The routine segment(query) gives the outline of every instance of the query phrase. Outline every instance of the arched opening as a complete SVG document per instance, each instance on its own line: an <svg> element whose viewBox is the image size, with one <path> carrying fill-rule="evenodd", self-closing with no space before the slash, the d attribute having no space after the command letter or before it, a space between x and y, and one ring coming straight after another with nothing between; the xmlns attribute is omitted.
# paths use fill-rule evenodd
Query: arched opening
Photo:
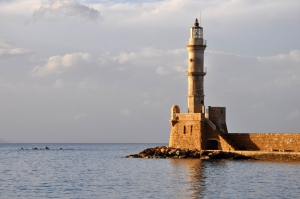
<svg viewBox="0 0 300 199"><path fill-rule="evenodd" d="M218 148L219 142L216 140L207 140L207 150L218 150Z"/></svg>

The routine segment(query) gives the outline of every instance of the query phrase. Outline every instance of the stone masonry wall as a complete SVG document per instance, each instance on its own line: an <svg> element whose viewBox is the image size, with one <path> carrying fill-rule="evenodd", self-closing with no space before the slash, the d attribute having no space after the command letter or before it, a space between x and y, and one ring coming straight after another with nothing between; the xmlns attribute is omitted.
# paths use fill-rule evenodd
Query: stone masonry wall
<svg viewBox="0 0 300 199"><path fill-rule="evenodd" d="M201 135L202 129L202 125L201 121L193 120L179 120L177 121L171 121L171 129L169 145L171 147L185 149L196 149L200 150L201 148L202 139Z"/></svg>
<svg viewBox="0 0 300 199"><path fill-rule="evenodd" d="M218 131L219 130L213 130L213 129L209 127L210 126L206 124L207 132L207 134L205 138L206 142L209 140L218 140L218 150L229 150L233 151L234 149L234 147L229 144L231 143L229 143L225 140L226 139L222 137ZM206 147L202 149L207 149Z"/></svg>
<svg viewBox="0 0 300 199"><path fill-rule="evenodd" d="M300 151L300 133L230 133L226 136L241 150L259 150L278 151L276 150L283 151Z"/></svg>

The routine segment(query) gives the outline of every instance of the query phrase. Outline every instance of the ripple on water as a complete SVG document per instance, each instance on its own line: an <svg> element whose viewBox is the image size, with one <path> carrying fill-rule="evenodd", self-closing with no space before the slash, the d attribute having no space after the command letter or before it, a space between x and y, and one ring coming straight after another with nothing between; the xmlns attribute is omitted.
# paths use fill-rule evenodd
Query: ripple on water
<svg viewBox="0 0 300 199"><path fill-rule="evenodd" d="M220 198L297 198L300 194L299 173L300 163L281 163L246 161L214 161L163 159L127 159L122 157L141 151L145 148L152 147L157 145L145 144L47 144L51 150L18 150L22 147L27 148L44 148L45 144L12 145L0 146L0 153L1 157L0 164L1 173L0 178L0 198L120 198ZM53 150L61 148L70 148L73 150Z"/></svg>

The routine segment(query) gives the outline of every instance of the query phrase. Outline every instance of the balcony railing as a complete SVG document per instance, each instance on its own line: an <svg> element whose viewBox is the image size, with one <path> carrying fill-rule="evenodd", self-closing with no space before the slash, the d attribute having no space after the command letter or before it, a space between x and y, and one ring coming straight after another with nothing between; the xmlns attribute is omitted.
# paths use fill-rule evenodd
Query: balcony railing
<svg viewBox="0 0 300 199"><path fill-rule="evenodd" d="M192 40L188 40L186 41L186 45L200 45L207 46L207 41L203 39L196 39L198 40L194 39Z"/></svg>
<svg viewBox="0 0 300 199"><path fill-rule="evenodd" d="M207 67L205 67L203 72L192 72L186 71L186 75L189 76L205 76L207 72Z"/></svg>

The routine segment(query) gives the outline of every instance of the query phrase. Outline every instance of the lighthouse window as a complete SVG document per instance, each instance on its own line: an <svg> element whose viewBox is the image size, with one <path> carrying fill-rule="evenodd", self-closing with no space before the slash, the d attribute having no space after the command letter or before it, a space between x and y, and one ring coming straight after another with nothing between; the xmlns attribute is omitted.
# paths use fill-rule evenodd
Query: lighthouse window
<svg viewBox="0 0 300 199"><path fill-rule="evenodd" d="M184 125L183 134L186 134L186 127Z"/></svg>
<svg viewBox="0 0 300 199"><path fill-rule="evenodd" d="M193 38L202 38L202 29L194 29L193 32Z"/></svg>
<svg viewBox="0 0 300 199"><path fill-rule="evenodd" d="M190 62L193 62L193 59L190 59Z"/></svg>
<svg viewBox="0 0 300 199"><path fill-rule="evenodd" d="M191 136L192 134L192 128L193 126L191 124L190 131Z"/></svg>

